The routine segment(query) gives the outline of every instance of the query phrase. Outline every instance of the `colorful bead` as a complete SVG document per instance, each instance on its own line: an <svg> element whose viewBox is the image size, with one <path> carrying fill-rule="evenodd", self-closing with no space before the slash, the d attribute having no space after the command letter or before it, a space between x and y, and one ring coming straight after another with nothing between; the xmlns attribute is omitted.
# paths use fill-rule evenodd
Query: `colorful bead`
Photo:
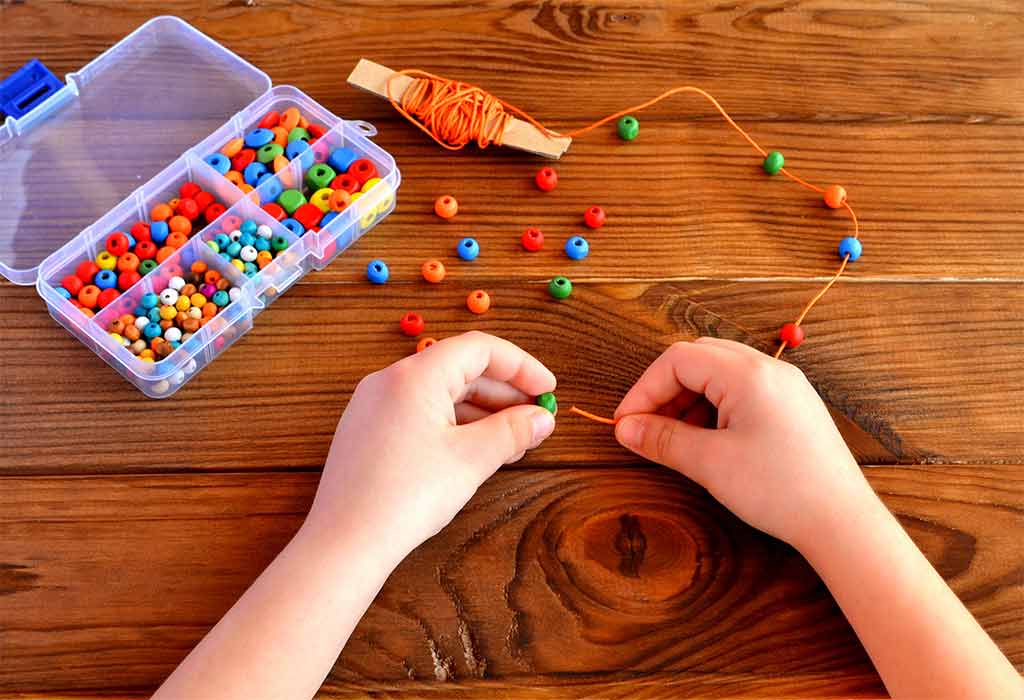
<svg viewBox="0 0 1024 700"><path fill-rule="evenodd" d="M309 202L318 208L323 214L330 210L330 202L334 191L329 188L321 188L312 194L309 199Z"/></svg>
<svg viewBox="0 0 1024 700"><path fill-rule="evenodd" d="M301 223L305 230L311 229L317 226L322 218L324 213L319 207L312 203L307 203L302 205L292 213L292 218Z"/></svg>
<svg viewBox="0 0 1024 700"><path fill-rule="evenodd" d="M521 238L521 243L524 249L535 252L542 249L544 241L544 236L541 230L535 227L531 227L526 229Z"/></svg>
<svg viewBox="0 0 1024 700"><path fill-rule="evenodd" d="M416 352L418 353L422 352L429 347L437 343L437 340L431 337L424 337L419 340L416 347Z"/></svg>
<svg viewBox="0 0 1024 700"><path fill-rule="evenodd" d="M443 195L435 200L434 207L434 211L436 215L443 219L451 219L458 213L458 202L452 195Z"/></svg>
<svg viewBox="0 0 1024 700"><path fill-rule="evenodd" d="M345 147L342 147L332 150L326 162L332 168L339 173L345 173L349 168L358 158L356 152L349 148Z"/></svg>
<svg viewBox="0 0 1024 700"><path fill-rule="evenodd" d="M827 206L834 209L842 207L846 200L847 195L845 189L839 185L831 185L825 189L823 196L825 202Z"/></svg>
<svg viewBox="0 0 1024 700"><path fill-rule="evenodd" d="M61 279L61 286L68 291L71 296L76 296L85 283L78 275L67 275Z"/></svg>
<svg viewBox="0 0 1024 700"><path fill-rule="evenodd" d="M116 288L109 288L101 291L97 298L97 305L100 309L104 308L117 299L120 293Z"/></svg>
<svg viewBox="0 0 1024 700"><path fill-rule="evenodd" d="M96 265L102 270L113 270L116 268L117 260L116 256L105 250L99 253L96 258Z"/></svg>
<svg viewBox="0 0 1024 700"><path fill-rule="evenodd" d="M204 161L222 175L226 174L231 168L231 161L229 157L220 153L215 153L204 158Z"/></svg>
<svg viewBox="0 0 1024 700"><path fill-rule="evenodd" d="M536 404L547 410L554 415L556 415L558 409L556 396L551 392L546 392L536 397Z"/></svg>
<svg viewBox="0 0 1024 700"><path fill-rule="evenodd" d="M314 162L314 155L308 143L300 140L289 143L285 149L285 156L289 161L299 159L300 163L303 168L309 168L313 166Z"/></svg>
<svg viewBox="0 0 1024 700"><path fill-rule="evenodd" d="M472 261L476 259L480 252L480 247L477 241L472 238L468 237L462 239L459 243L457 250L460 258L467 261Z"/></svg>
<svg viewBox="0 0 1024 700"><path fill-rule="evenodd" d="M286 138L288 143L301 140L308 141L310 137L309 132L305 129L300 127L296 127L289 131Z"/></svg>
<svg viewBox="0 0 1024 700"><path fill-rule="evenodd" d="M152 242L159 246L163 245L171 231L166 221L155 221L151 223L150 228Z"/></svg>
<svg viewBox="0 0 1024 700"><path fill-rule="evenodd" d="M128 252L132 248L127 235L121 232L116 232L109 235L105 242L105 248L111 255L120 256Z"/></svg>
<svg viewBox="0 0 1024 700"><path fill-rule="evenodd" d="M598 206L591 206L584 212L584 222L589 228L594 229L600 228L605 224L606 218L604 210Z"/></svg>
<svg viewBox="0 0 1024 700"><path fill-rule="evenodd" d="M438 284L444 280L446 272L443 263L437 260L427 260L421 267L421 271L422 275L427 282Z"/></svg>
<svg viewBox="0 0 1024 700"><path fill-rule="evenodd" d="M359 180L360 186L368 180L378 176L377 170L374 164L368 159L363 158L355 160L349 167L347 173Z"/></svg>
<svg viewBox="0 0 1024 700"><path fill-rule="evenodd" d="M300 190L290 189L284 191L277 199L277 203L290 215L303 204L308 203L305 197Z"/></svg>
<svg viewBox="0 0 1024 700"><path fill-rule="evenodd" d="M617 130L619 138L626 141L631 141L637 138L639 131L639 123L637 119L629 114L620 118L617 123Z"/></svg>
<svg viewBox="0 0 1024 700"><path fill-rule="evenodd" d="M389 277L389 270L387 265L383 260L373 260L368 264L367 271L367 277L369 281L375 284L383 284L387 282Z"/></svg>
<svg viewBox="0 0 1024 700"><path fill-rule="evenodd" d="M554 298L559 299L564 299L570 296L572 292L572 284L570 280L563 276L557 276L550 281L548 287L549 294Z"/></svg>
<svg viewBox="0 0 1024 700"><path fill-rule="evenodd" d="M580 236L573 236L567 240L565 247L565 251L568 257L574 260L580 260L586 258L589 253L589 245L586 239Z"/></svg>
<svg viewBox="0 0 1024 700"><path fill-rule="evenodd" d="M93 261L89 260L85 260L79 264L76 268L75 276L79 278L83 284L87 284L91 283L93 279L100 269L98 265Z"/></svg>
<svg viewBox="0 0 1024 700"><path fill-rule="evenodd" d="M244 140L244 144L247 148L258 149L265 145L274 141L275 136L274 132L266 128L258 128L245 135Z"/></svg>
<svg viewBox="0 0 1024 700"><path fill-rule="evenodd" d="M840 243L838 249L839 258L844 258L849 255L849 262L854 262L858 260L862 253L862 245L858 238L851 237L844 237Z"/></svg>
<svg viewBox="0 0 1024 700"><path fill-rule="evenodd" d="M538 171L535 177L535 182L538 189L547 192L554 190L558 183L558 175L554 168L549 166L545 166Z"/></svg>
<svg viewBox="0 0 1024 700"><path fill-rule="evenodd" d="M140 265L138 271L141 275L145 275L153 271L157 267L157 263L155 259L145 259L140 262Z"/></svg>
<svg viewBox="0 0 1024 700"><path fill-rule="evenodd" d="M467 296L467 307L473 314L483 314L490 308L491 302L489 294L483 290L474 290Z"/></svg>
<svg viewBox="0 0 1024 700"><path fill-rule="evenodd" d="M802 327L793 323L786 323L781 328L779 334L779 339L791 348L796 348L805 340L805 333Z"/></svg>
<svg viewBox="0 0 1024 700"><path fill-rule="evenodd" d="M252 162L242 171L245 183L255 187L259 184L260 177L270 172L264 163L258 162Z"/></svg>
<svg viewBox="0 0 1024 700"><path fill-rule="evenodd" d="M766 173L770 175L776 175L784 166L785 161L782 153L778 151L771 151L765 158L763 162L763 168Z"/></svg>
<svg viewBox="0 0 1024 700"><path fill-rule="evenodd" d="M280 145L275 143L271 143L263 146L257 150L257 161L264 164L270 164L279 156L283 155L285 149Z"/></svg>
<svg viewBox="0 0 1024 700"><path fill-rule="evenodd" d="M414 337L421 334L425 327L425 322L423 318L420 314L413 312L408 312L400 318L400 329L406 336Z"/></svg>
<svg viewBox="0 0 1024 700"><path fill-rule="evenodd" d="M328 188L331 182L338 174L328 164L318 164L306 171L305 182L311 189L316 190Z"/></svg>
<svg viewBox="0 0 1024 700"><path fill-rule="evenodd" d="M301 236L305 234L305 229L301 223L295 219L291 217L284 219L280 222L282 226L297 236Z"/></svg>
<svg viewBox="0 0 1024 700"><path fill-rule="evenodd" d="M117 284L117 274L111 269L103 269L94 277L94 284L101 290L116 288Z"/></svg>
<svg viewBox="0 0 1024 700"><path fill-rule="evenodd" d="M343 190L353 194L359 191L361 187L361 183L357 179L350 175L346 174L338 175L330 184L330 187L335 190Z"/></svg>

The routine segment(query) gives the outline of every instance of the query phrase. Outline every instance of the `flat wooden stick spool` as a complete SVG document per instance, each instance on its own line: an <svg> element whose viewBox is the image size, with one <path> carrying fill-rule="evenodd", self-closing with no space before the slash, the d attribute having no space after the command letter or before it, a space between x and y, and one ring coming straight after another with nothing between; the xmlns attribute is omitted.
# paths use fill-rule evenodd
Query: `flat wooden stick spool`
<svg viewBox="0 0 1024 700"><path fill-rule="evenodd" d="M550 137L528 122L513 117L509 122L502 136L502 145L515 148L557 160L571 145L571 138L566 136ZM367 91L384 99L388 99L387 82L395 72L386 67L364 58L360 60L348 77L347 82L354 87ZM396 101L400 100L415 78L401 75L392 81L392 93Z"/></svg>

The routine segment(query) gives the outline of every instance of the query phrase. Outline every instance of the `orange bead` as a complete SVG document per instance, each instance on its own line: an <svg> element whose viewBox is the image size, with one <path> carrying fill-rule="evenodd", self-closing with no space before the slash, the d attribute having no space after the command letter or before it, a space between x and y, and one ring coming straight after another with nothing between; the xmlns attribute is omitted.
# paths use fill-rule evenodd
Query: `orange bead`
<svg viewBox="0 0 1024 700"><path fill-rule="evenodd" d="M244 138L237 138L231 140L221 148L220 152L229 158L232 158L238 154L244 147Z"/></svg>
<svg viewBox="0 0 1024 700"><path fill-rule="evenodd" d="M298 127L304 129L308 129L309 125L308 121L305 117L300 115L299 121L297 125Z"/></svg>
<svg viewBox="0 0 1024 700"><path fill-rule="evenodd" d="M273 143L285 147L287 146L288 130L280 126L278 126L271 129L274 135Z"/></svg>
<svg viewBox="0 0 1024 700"><path fill-rule="evenodd" d="M170 218L173 214L173 210L171 206L165 203L160 203L153 207L150 214L151 221L164 221Z"/></svg>
<svg viewBox="0 0 1024 700"><path fill-rule="evenodd" d="M167 203L172 210L176 210L181 199L176 197L171 199Z"/></svg>
<svg viewBox="0 0 1024 700"><path fill-rule="evenodd" d="M421 271L425 280L431 283L440 283L445 277L446 272L443 263L437 260L428 260L422 264Z"/></svg>
<svg viewBox="0 0 1024 700"><path fill-rule="evenodd" d="M165 247L170 247L174 249L180 248L186 244L188 240L187 235L179 231L174 231L168 235ZM159 251L158 256L159 258Z"/></svg>
<svg viewBox="0 0 1024 700"><path fill-rule="evenodd" d="M214 302L208 301L202 305L201 309L203 318L211 318L217 314L218 308Z"/></svg>
<svg viewBox="0 0 1024 700"><path fill-rule="evenodd" d="M168 223L171 232L179 232L187 236L191 234L192 230L192 224L190 220L183 216L178 215L171 217Z"/></svg>
<svg viewBox="0 0 1024 700"><path fill-rule="evenodd" d="M824 190L824 200L827 206L834 209L842 207L846 200L846 191L841 185L831 185Z"/></svg>
<svg viewBox="0 0 1024 700"><path fill-rule="evenodd" d="M451 219L458 213L458 202L452 195L444 195L435 200L434 210L437 215L444 219Z"/></svg>
<svg viewBox="0 0 1024 700"><path fill-rule="evenodd" d="M286 133L297 127L302 117L297 107L290 107L281 114L280 127L285 129Z"/></svg>
<svg viewBox="0 0 1024 700"><path fill-rule="evenodd" d="M272 163L272 168L274 173L278 173L284 169L288 166L289 161L287 157L283 155L280 155L275 157Z"/></svg>
<svg viewBox="0 0 1024 700"><path fill-rule="evenodd" d="M234 170L230 170L223 176L228 180L237 187L239 187L244 184L244 176L238 171Z"/></svg>
<svg viewBox="0 0 1024 700"><path fill-rule="evenodd" d="M417 342L416 351L417 353L421 352L427 348L431 346L437 342L437 340L431 337L424 337Z"/></svg>
<svg viewBox="0 0 1024 700"><path fill-rule="evenodd" d="M199 275L203 274L207 271L208 267L207 263L202 260L197 260L191 264L190 269L191 273L195 275Z"/></svg>
<svg viewBox="0 0 1024 700"><path fill-rule="evenodd" d="M220 274L217 270L209 269L204 274L204 282L211 284L216 284L221 278Z"/></svg>
<svg viewBox="0 0 1024 700"><path fill-rule="evenodd" d="M470 311L476 314L483 314L490 308L491 302L489 295L485 290L475 290L468 295L467 300L467 306Z"/></svg>
<svg viewBox="0 0 1024 700"><path fill-rule="evenodd" d="M328 201L329 210L339 212L344 210L351 203L351 194L345 190L341 189L334 189Z"/></svg>
<svg viewBox="0 0 1024 700"><path fill-rule="evenodd" d="M173 255L176 249L170 245L165 245L159 249L157 253L156 258L157 263L161 263L163 262L172 255Z"/></svg>

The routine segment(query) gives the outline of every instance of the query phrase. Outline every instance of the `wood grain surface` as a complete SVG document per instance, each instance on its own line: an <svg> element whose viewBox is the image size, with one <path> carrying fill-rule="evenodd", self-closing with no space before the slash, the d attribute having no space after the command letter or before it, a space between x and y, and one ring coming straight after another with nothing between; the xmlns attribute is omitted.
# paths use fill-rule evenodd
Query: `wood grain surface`
<svg viewBox="0 0 1024 700"><path fill-rule="evenodd" d="M556 371L560 400L607 414L647 364L671 341L715 334L769 350L776 332L834 270L836 245L850 224L793 183L763 176L757 155L701 102L683 97L641 114L641 138L625 145L607 128L577 141L559 164L560 188L542 196L529 182L541 160L501 149L444 153L397 117L386 103L345 86L347 72L362 55L394 68L417 67L482 85L559 129L579 126L685 81L708 89L766 147L783 151L793 171L819 184L843 183L861 218L865 255L807 318L808 342L788 354L818 389L876 490L1018 669L1024 669L1024 258L1020 253L1024 192L1024 13L1015 0L714 2L349 2L262 0L175 0L167 2L0 0L0 76L38 55L58 74L75 71L153 15L177 14L267 72L275 84L293 84L341 116L371 121L403 172L396 213L327 268L304 278L256 319L253 330L170 400L147 400L50 319L34 290L0 282L0 698L143 697L155 687L293 534L309 504L335 423L359 378L413 350L396 329L403 311L419 309L436 338L479 327L522 344ZM554 437L514 468L499 472L451 525L402 563L365 617L320 693L322 697L865 697L885 694L865 654L820 581L794 551L744 525L687 480L638 461L617 446L607 428L562 415ZM559 248L594 202L608 210L609 225L590 234L591 257L570 265ZM451 279L429 290L417 275L422 260L445 259ZM493 294L494 310L478 319L464 309L465 295L479 286ZM538 255L520 252L518 236L530 224L542 227L550 244ZM545 282L556 273L571 276L577 291L562 304L546 297ZM449 223L431 215L432 201L445 192L460 198L461 214ZM478 238L485 253L473 265L456 260L453 244L466 234ZM373 289L363 279L366 261L386 258L393 282ZM223 429L244 416L247 431Z"/></svg>

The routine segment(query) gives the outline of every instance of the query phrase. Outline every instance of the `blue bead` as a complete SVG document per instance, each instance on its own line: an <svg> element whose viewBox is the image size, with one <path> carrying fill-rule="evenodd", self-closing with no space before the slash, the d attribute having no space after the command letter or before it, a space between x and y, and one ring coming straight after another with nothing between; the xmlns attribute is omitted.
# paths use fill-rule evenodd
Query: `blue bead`
<svg viewBox="0 0 1024 700"><path fill-rule="evenodd" d="M223 290L219 290L215 292L211 300L216 306L221 307L225 306L229 303L230 299L229 294Z"/></svg>
<svg viewBox="0 0 1024 700"><path fill-rule="evenodd" d="M141 297L140 304L142 311L135 315L143 315L150 309L157 307L159 303L159 298L157 294L153 292L148 292Z"/></svg>
<svg viewBox="0 0 1024 700"><path fill-rule="evenodd" d="M226 252L223 252L219 253L219 257L220 257L226 261L230 262L233 258Z"/></svg>
<svg viewBox="0 0 1024 700"><path fill-rule="evenodd" d="M129 242L129 250L133 250L136 244L136 241L132 235L128 232L124 232L124 234L127 238Z"/></svg>
<svg viewBox="0 0 1024 700"><path fill-rule="evenodd" d="M389 270L387 265L384 261L377 259L370 262L367 268L367 277L369 281L375 284L382 284L386 283L389 277Z"/></svg>
<svg viewBox="0 0 1024 700"><path fill-rule="evenodd" d="M217 245L219 250L222 251L226 249L231 243L230 239L225 233L220 233L215 236L214 241Z"/></svg>
<svg viewBox="0 0 1024 700"><path fill-rule="evenodd" d="M146 314L150 321L154 323L159 323L161 319L159 307L155 307L148 310Z"/></svg>
<svg viewBox="0 0 1024 700"><path fill-rule="evenodd" d="M61 286L56 288L56 292L65 299L70 299L71 295L69 291L65 288Z"/></svg>
<svg viewBox="0 0 1024 700"><path fill-rule="evenodd" d="M842 239L838 249L839 258L843 258L849 255L849 262L853 262L858 260L862 253L862 244L858 239L851 237L847 237Z"/></svg>
<svg viewBox="0 0 1024 700"><path fill-rule="evenodd" d="M471 261L476 259L480 252L480 247L475 239L467 237L460 241L458 247L458 255L464 260Z"/></svg>
<svg viewBox="0 0 1024 700"><path fill-rule="evenodd" d="M215 153L204 158L204 161L222 175L227 173L231 168L231 162L228 157L220 153Z"/></svg>
<svg viewBox="0 0 1024 700"><path fill-rule="evenodd" d="M227 247L226 252L230 257L238 257L240 253L242 246L240 242L237 241L233 242Z"/></svg>
<svg viewBox="0 0 1024 700"><path fill-rule="evenodd" d="M244 139L244 143L247 148L258 149L274 140L275 134L270 129L258 128L245 135Z"/></svg>
<svg viewBox="0 0 1024 700"><path fill-rule="evenodd" d="M137 317L146 315L148 313L148 309L144 308L141 304L133 310L133 315Z"/></svg>
<svg viewBox="0 0 1024 700"><path fill-rule="evenodd" d="M565 251L568 257L575 260L579 260L587 257L589 253L589 245L586 239L580 236L573 236L566 241L565 247Z"/></svg>
<svg viewBox="0 0 1024 700"><path fill-rule="evenodd" d="M251 277L255 275L259 270L257 266L252 262L245 262L243 272L247 277Z"/></svg>
<svg viewBox="0 0 1024 700"><path fill-rule="evenodd" d="M358 155L352 149L345 147L341 147L333 150L330 154L327 160L327 164L334 169L336 173L345 173L353 162L358 159Z"/></svg>
<svg viewBox="0 0 1024 700"><path fill-rule="evenodd" d="M255 242L255 237L251 234L243 231L238 241L238 242L242 247L247 246L253 246Z"/></svg>
<svg viewBox="0 0 1024 700"><path fill-rule="evenodd" d="M269 240L261 237L255 240L254 246L257 251L269 251L271 247Z"/></svg>
<svg viewBox="0 0 1024 700"><path fill-rule="evenodd" d="M143 330L143 334L148 340L152 340L152 339L162 335L163 330L159 323L153 322L146 325Z"/></svg>
<svg viewBox="0 0 1024 700"><path fill-rule="evenodd" d="M335 211L328 211L322 218L319 225L322 228L326 226L341 214L341 212Z"/></svg>
<svg viewBox="0 0 1024 700"><path fill-rule="evenodd" d="M243 178L246 184L248 184L254 187L258 184L260 176L265 174L269 171L264 163L254 162L245 167L243 174Z"/></svg>
<svg viewBox="0 0 1024 700"><path fill-rule="evenodd" d="M176 349L180 346L180 342L178 341L169 341L172 348Z"/></svg>
<svg viewBox="0 0 1024 700"><path fill-rule="evenodd" d="M116 287L117 283L117 274L112 270L102 270L95 275L94 284L101 289L107 289Z"/></svg>
<svg viewBox="0 0 1024 700"><path fill-rule="evenodd" d="M260 201L267 202L272 202L276 201L283 191L283 186L279 178L269 173L260 176L258 180L260 192L259 191Z"/></svg>
<svg viewBox="0 0 1024 700"><path fill-rule="evenodd" d="M245 220L240 227L240 231L244 234L255 235L257 231L258 227L257 223L252 220Z"/></svg>
<svg viewBox="0 0 1024 700"><path fill-rule="evenodd" d="M150 223L150 229L151 237L154 243L161 246L165 241L169 234L169 224L165 221L160 221Z"/></svg>
<svg viewBox="0 0 1024 700"><path fill-rule="evenodd" d="M300 163L303 169L307 169L313 165L315 161L315 155L308 143L303 140L296 140L288 144L285 150L285 154L289 161L300 158Z"/></svg>
<svg viewBox="0 0 1024 700"><path fill-rule="evenodd" d="M280 224L296 235L301 236L306 232L305 227L300 222L293 218L286 218L280 222Z"/></svg>

